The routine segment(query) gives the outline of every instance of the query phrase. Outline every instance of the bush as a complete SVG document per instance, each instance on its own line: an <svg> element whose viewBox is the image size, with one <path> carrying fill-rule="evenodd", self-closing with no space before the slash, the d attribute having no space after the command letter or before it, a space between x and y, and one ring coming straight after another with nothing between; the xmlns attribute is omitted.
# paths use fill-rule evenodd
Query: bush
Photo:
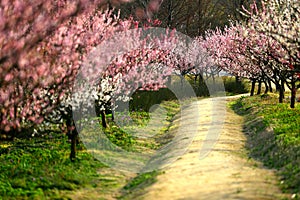
<svg viewBox="0 0 300 200"><path fill-rule="evenodd" d="M158 91L137 91L132 95L132 99L129 104L130 106L130 110L133 111L144 111L148 112L152 105L163 103L161 102L166 101L173 100L177 99L174 93L167 88L163 88Z"/></svg>
<svg viewBox="0 0 300 200"><path fill-rule="evenodd" d="M237 82L235 77L225 76L224 76L222 77L224 84L225 90L228 96L233 95L248 93L249 91L249 83L245 80L243 79Z"/></svg>

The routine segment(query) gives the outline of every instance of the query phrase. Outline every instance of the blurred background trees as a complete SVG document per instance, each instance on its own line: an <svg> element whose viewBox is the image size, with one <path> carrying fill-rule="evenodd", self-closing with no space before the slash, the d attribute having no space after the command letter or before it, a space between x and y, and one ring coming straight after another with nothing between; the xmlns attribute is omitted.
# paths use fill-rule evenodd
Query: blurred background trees
<svg viewBox="0 0 300 200"><path fill-rule="evenodd" d="M150 0L137 0L126 4L121 4L116 7L121 9L121 17L133 16L137 20L145 20L150 17L153 19L157 19L161 21L161 27L168 27L172 29L175 29L191 37L204 35L206 30L210 29L214 29L217 27L223 27L230 24L230 21L239 21L247 19L241 13L244 7L248 9L252 1L238 0L166 0L159 2L161 3L158 12L152 13L154 15L149 15L149 4Z"/></svg>

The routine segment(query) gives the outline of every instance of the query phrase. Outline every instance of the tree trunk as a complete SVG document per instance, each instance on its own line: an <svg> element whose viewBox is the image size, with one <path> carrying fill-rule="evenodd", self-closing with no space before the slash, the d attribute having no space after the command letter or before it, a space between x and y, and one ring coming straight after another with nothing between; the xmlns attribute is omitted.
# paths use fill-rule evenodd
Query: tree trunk
<svg viewBox="0 0 300 200"><path fill-rule="evenodd" d="M70 158L71 161L74 162L76 158L76 146L78 143L78 133L75 127L75 124L72 118L70 117L66 119L66 123L68 134L67 132L68 137L71 141Z"/></svg>
<svg viewBox="0 0 300 200"><path fill-rule="evenodd" d="M266 80L268 81L269 89L270 92L273 92L271 80L270 79Z"/></svg>
<svg viewBox="0 0 300 200"><path fill-rule="evenodd" d="M195 75L194 82L195 87L196 86L198 75Z"/></svg>
<svg viewBox="0 0 300 200"><path fill-rule="evenodd" d="M258 85L257 95L261 94L261 88L262 82L263 81L259 80Z"/></svg>
<svg viewBox="0 0 300 200"><path fill-rule="evenodd" d="M280 92L280 83L276 83L276 92Z"/></svg>
<svg viewBox="0 0 300 200"><path fill-rule="evenodd" d="M279 103L283 103L285 89L284 86L284 81L282 78L281 81L279 85Z"/></svg>
<svg viewBox="0 0 300 200"><path fill-rule="evenodd" d="M235 80L236 84L241 84L241 81L239 76L235 76Z"/></svg>
<svg viewBox="0 0 300 200"><path fill-rule="evenodd" d="M294 76L292 76L291 87L292 87L291 90L291 97L290 108L295 108L296 94L296 82Z"/></svg>
<svg viewBox="0 0 300 200"><path fill-rule="evenodd" d="M105 111L103 110L100 111L102 123L102 125L105 129L106 127L107 129L108 125L106 118Z"/></svg>
<svg viewBox="0 0 300 200"><path fill-rule="evenodd" d="M207 86L203 77L203 73L199 75L199 95L202 96L208 96L210 95L208 90Z"/></svg>
<svg viewBox="0 0 300 200"><path fill-rule="evenodd" d="M269 91L269 87L267 81L264 81L265 89L264 94L267 94Z"/></svg>
<svg viewBox="0 0 300 200"><path fill-rule="evenodd" d="M279 88L279 103L283 103L284 95L284 91L283 87L285 87L280 85Z"/></svg>
<svg viewBox="0 0 300 200"><path fill-rule="evenodd" d="M256 79L253 79L252 82L251 87L250 96L254 96L255 85L256 83Z"/></svg>
<svg viewBox="0 0 300 200"><path fill-rule="evenodd" d="M78 140L78 134L76 130L73 130L72 132L72 129L70 134L71 140L71 150L70 155L70 159L73 163L76 159L76 147Z"/></svg>
<svg viewBox="0 0 300 200"><path fill-rule="evenodd" d="M203 74L200 74L199 77L199 87L200 89L203 84L204 83Z"/></svg>

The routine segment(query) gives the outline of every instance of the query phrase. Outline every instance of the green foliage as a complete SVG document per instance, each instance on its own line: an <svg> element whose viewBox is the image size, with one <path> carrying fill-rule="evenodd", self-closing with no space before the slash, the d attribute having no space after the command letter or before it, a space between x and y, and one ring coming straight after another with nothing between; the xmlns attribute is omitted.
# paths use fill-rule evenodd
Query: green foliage
<svg viewBox="0 0 300 200"><path fill-rule="evenodd" d="M189 83L192 87L196 95L196 96L201 97L208 97L209 95L209 91L206 83L203 79L197 78L197 79L196 81L194 76L186 76L185 78Z"/></svg>
<svg viewBox="0 0 300 200"><path fill-rule="evenodd" d="M193 79L196 77L186 75L184 78L190 85L193 89L197 97L206 97L210 96L210 92L208 89L207 84L213 84L215 89L218 91L226 90L227 95L232 95L248 93L250 88L249 84L244 78L240 81L236 81L235 77L224 76L222 77L215 76L213 81L211 77L209 78L201 79L197 78L197 80ZM164 101L169 101L177 99L174 93L167 88L163 88L158 91L137 91L132 95L132 99L130 102L130 110L141 111L146 111L148 112L151 107L156 104L159 104ZM176 80L179 85L180 83L180 79L178 76Z"/></svg>
<svg viewBox="0 0 300 200"><path fill-rule="evenodd" d="M238 99L231 105L234 110L241 114L245 115L247 123L244 128L248 135L248 146L250 149L252 156L261 160L269 167L278 169L282 178L281 186L284 191L294 193L300 193L300 105L296 104L296 109L290 109L288 103L277 104L277 95L271 94L267 95L263 95L243 98ZM266 130L267 125L268 126L272 127L273 131Z"/></svg>
<svg viewBox="0 0 300 200"><path fill-rule="evenodd" d="M248 93L250 88L249 84L245 79L239 80L241 81L236 81L235 77L226 76L218 77L220 76L215 76L213 81L211 77L209 79L205 80L200 79L198 78L195 82L194 76L186 76L186 79L190 84L193 88L195 92L198 97L205 97L210 96L210 92L208 89L207 84L212 84L217 91L221 91L225 89L227 96Z"/></svg>
<svg viewBox="0 0 300 200"><path fill-rule="evenodd" d="M249 83L244 80L244 79L240 81L236 81L235 77L230 77L224 76L222 77L225 89L226 92L228 96L247 93L249 92Z"/></svg>
<svg viewBox="0 0 300 200"><path fill-rule="evenodd" d="M121 187L120 182L125 181L115 177L114 174L108 175L102 175L98 173L100 169L107 168L102 163L94 159L91 155L87 153L81 142L78 147L76 162L69 162L70 145L66 136L62 134L58 134L55 128L55 132L47 131L42 131L42 133L36 133L36 137L27 137L20 139L16 138L14 141L0 142L0 199L68 199L72 193L83 188L97 188L98 191L111 191L111 188ZM156 149L160 147L160 141L155 138L152 140L144 140L134 137L110 121L109 127L104 131L109 140L118 146L129 151L144 151ZM168 130L175 114L179 111L180 107L177 101L164 101L160 103L167 110L167 119L168 123L158 132L158 135L164 135ZM158 172L141 174L127 184L128 191L136 186L151 183ZM130 116L135 123L136 126L141 127L145 126L148 122L150 117L148 112L140 110L135 110L130 112Z"/></svg>
<svg viewBox="0 0 300 200"><path fill-rule="evenodd" d="M168 121L172 121L173 117L180 111L180 105L178 101L177 100L173 100L171 101L165 101L161 103L162 106L165 110L166 108L167 114L167 119Z"/></svg>
<svg viewBox="0 0 300 200"><path fill-rule="evenodd" d="M42 138L15 140L15 142L1 143L0 149L1 153L0 160L0 196L4 199L14 199L18 198L27 199L42 199L48 197L54 197L58 190L73 190L86 185L97 176L96 170L105 166L99 162L94 160L88 153L82 150L78 152L77 158L77 162L71 163L69 159L69 145L65 136L49 133L48 137Z"/></svg>
<svg viewBox="0 0 300 200"><path fill-rule="evenodd" d="M152 105L163 103L161 102L165 101L173 100L177 99L175 95L173 92L166 88L163 88L158 91L137 91L132 95L132 99L130 102L130 111L144 111L148 112Z"/></svg>

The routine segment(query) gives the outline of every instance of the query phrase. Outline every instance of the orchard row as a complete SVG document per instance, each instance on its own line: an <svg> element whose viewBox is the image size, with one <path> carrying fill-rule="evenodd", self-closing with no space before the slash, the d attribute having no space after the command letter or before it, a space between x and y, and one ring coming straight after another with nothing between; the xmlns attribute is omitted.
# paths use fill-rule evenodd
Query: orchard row
<svg viewBox="0 0 300 200"><path fill-rule="evenodd" d="M226 27L223 31L219 29L212 31L207 31L205 37L207 50L208 50L216 63L220 68L235 76L249 78L252 82L251 96L253 95L255 82L265 83L267 88L272 88L272 82L279 92L279 102L283 102L285 85L291 90L291 108L295 108L295 101L300 75L300 2L295 0L272 0L270 1L262 1L259 8L255 2L248 11L245 8L243 14L247 16L247 21L232 23L230 27Z"/></svg>
<svg viewBox="0 0 300 200"><path fill-rule="evenodd" d="M148 24L140 24L132 18L121 19L119 13L110 8L103 8L103 0L91 1L87 0L69 1L60 0L51 2L38 0L27 2L19 0L0 2L0 66L0 131L9 134L14 135L24 127L30 127L45 121L67 121L69 129L73 130L72 110L82 108L82 101L91 98L95 100L101 115L105 115L105 109L111 109L115 100L127 101L135 89L154 90L165 87L169 75L176 73L180 75L191 74L203 76L203 72L224 70L233 75L250 79L253 83L252 94L255 82L264 83L269 87L273 82L280 93L279 102L283 101L285 84L291 89L291 107L295 107L295 99L300 70L299 60L300 56L300 18L299 2L294 0L280 0L262 1L258 6L254 3L249 10L244 9L243 14L247 16L246 21L240 22L232 22L229 27L206 31L206 35L193 38L185 37L174 30L156 29L149 35L145 37L145 32L151 32L150 26L159 26L160 22L156 20L148 20ZM157 0L150 0L148 7L148 14L157 11L161 2ZM113 51L123 53L112 55ZM121 0L117 3L127 2ZM91 85L96 87L85 87Z"/></svg>

